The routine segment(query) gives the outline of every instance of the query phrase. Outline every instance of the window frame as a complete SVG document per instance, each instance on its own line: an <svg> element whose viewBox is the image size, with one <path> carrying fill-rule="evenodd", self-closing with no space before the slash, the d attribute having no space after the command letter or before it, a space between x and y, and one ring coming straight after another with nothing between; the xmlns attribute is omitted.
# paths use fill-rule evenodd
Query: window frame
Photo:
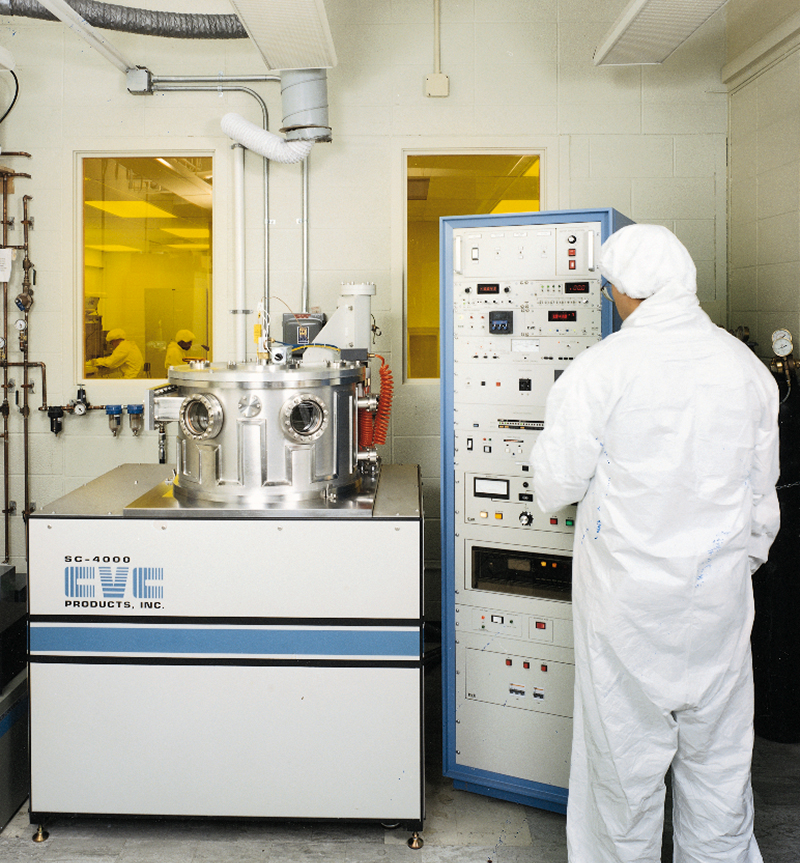
<svg viewBox="0 0 800 863"><path fill-rule="evenodd" d="M73 185L73 240L74 258L73 299L72 366L77 386L104 389L103 400L124 400L136 392L136 400L141 401L142 385L147 389L167 383L166 374L132 379L87 377L85 373L84 338L85 249L84 240L84 186L83 159L158 158L211 158L214 181L211 185L212 207L212 227L210 239L211 258L211 294L208 312L208 317L215 344L214 352L219 353L216 335L217 278L218 265L215 240L218 229L220 202L217 194L220 170L223 160L219 148L206 146L198 148L178 147L146 147L140 148L120 147L76 149L72 151Z"/></svg>
<svg viewBox="0 0 800 863"><path fill-rule="evenodd" d="M558 154L563 145L555 139L547 137L537 137L537 146L532 146L528 143L521 143L517 146L475 145L474 141L462 147L453 146L451 139L437 147L432 141L430 146L420 147L417 141L400 147L400 178L398 194L401 200L402 226L402 247L400 251L400 279L402 308L399 356L402 362L402 383L416 386L427 385L440 386L441 377L409 377L408 370L408 202L407 196L408 178L408 165L410 157L431 156L507 156L511 155L528 156L538 156L540 167L540 212L550 209L550 201L559 199ZM439 345L441 350L441 327L439 327ZM441 293L438 301L441 308Z"/></svg>

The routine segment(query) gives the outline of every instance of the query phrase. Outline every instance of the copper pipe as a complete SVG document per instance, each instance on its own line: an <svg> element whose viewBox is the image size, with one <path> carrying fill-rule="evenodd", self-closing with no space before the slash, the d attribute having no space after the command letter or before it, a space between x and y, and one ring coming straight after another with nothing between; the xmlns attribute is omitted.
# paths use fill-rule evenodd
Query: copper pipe
<svg viewBox="0 0 800 863"><path fill-rule="evenodd" d="M0 350L0 358L3 369L3 399L0 411L2 419L3 459L4 485L4 503L3 507L4 525L4 562L9 563L11 554L10 503L9 450L10 446L8 421L9 411L8 393L9 385L8 369L10 364L8 360L8 282L3 282L3 317L2 330L3 346ZM0 180L2 184L2 248L24 248L27 254L27 229L24 246L10 246L8 240L9 219L8 212L9 180L14 177L30 178L31 174L0 169ZM30 158L30 154L26 152L5 151L2 156L24 156ZM26 452L26 484L28 479L27 452ZM27 559L27 538L26 540L26 561ZM26 396L28 391L26 386Z"/></svg>
<svg viewBox="0 0 800 863"><path fill-rule="evenodd" d="M26 364L28 368L41 368L42 374L42 404L38 409L43 411L48 409L47 398L46 365L43 362L29 361L27 363L21 362L3 362L3 365L10 367L22 367ZM27 387L29 390L32 384L28 384Z"/></svg>
<svg viewBox="0 0 800 863"><path fill-rule="evenodd" d="M29 374L28 353L29 349L28 336L28 313L26 309L24 317L26 323L23 342L23 405L22 409L23 419L23 448L24 470L24 506L22 514L25 533L25 550L26 564L29 559L29 527L30 505L30 488L29 465L30 460L29 447Z"/></svg>

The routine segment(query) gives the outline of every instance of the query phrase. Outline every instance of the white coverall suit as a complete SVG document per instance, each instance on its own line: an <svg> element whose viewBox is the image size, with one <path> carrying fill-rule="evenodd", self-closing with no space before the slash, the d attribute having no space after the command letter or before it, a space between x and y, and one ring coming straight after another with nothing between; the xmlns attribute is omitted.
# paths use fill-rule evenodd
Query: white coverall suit
<svg viewBox="0 0 800 863"><path fill-rule="evenodd" d="M137 378L143 368L144 362L141 352L135 342L125 339L115 348L110 356L99 358L94 361L96 366L106 368L111 371L119 369L123 378Z"/></svg>
<svg viewBox="0 0 800 863"><path fill-rule="evenodd" d="M570 863L659 863L666 773L672 767L675 862L690 863L758 863L762 858L752 831L753 809L750 779L753 731L753 696L750 643L753 609L751 574L765 559L778 527L778 393L770 373L745 345L712 323L696 301L695 268L685 248L665 227L638 225L621 229L604 243L599 263L602 274L622 292L644 300L623 323L622 329L580 355L554 385L547 400L545 425L532 453L536 499L546 512L579 501L574 541L573 594L576 676L573 742L567 820Z"/></svg>

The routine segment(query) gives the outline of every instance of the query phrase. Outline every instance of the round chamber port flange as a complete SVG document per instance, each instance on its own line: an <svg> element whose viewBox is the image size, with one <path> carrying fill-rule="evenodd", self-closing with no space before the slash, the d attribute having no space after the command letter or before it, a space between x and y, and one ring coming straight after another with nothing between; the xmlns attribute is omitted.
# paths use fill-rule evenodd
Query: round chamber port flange
<svg viewBox="0 0 800 863"><path fill-rule="evenodd" d="M300 394L286 401L281 409L280 414L280 423L285 435L291 440L302 443L309 443L318 439L325 431L329 422L329 410L322 400L311 394Z"/></svg>
<svg viewBox="0 0 800 863"><path fill-rule="evenodd" d="M214 395L194 394L185 398L181 404L179 414L179 423L182 430L187 437L199 441L214 439L220 432L223 424L223 410L221 404Z"/></svg>

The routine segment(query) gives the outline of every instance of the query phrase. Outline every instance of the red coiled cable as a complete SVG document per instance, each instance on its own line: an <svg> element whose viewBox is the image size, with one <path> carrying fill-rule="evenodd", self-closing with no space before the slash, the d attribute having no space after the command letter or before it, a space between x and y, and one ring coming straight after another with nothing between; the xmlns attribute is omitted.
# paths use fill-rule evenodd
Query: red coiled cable
<svg viewBox="0 0 800 863"><path fill-rule="evenodd" d="M378 445L385 445L391 412L393 393L393 378L392 373L385 360L382 356L375 354L376 358L380 359L382 363L379 372L381 385L380 390L378 409L374 417L373 444Z"/></svg>
<svg viewBox="0 0 800 863"><path fill-rule="evenodd" d="M363 449L373 445L373 416L369 411L364 408L358 408L358 433L359 447Z"/></svg>

